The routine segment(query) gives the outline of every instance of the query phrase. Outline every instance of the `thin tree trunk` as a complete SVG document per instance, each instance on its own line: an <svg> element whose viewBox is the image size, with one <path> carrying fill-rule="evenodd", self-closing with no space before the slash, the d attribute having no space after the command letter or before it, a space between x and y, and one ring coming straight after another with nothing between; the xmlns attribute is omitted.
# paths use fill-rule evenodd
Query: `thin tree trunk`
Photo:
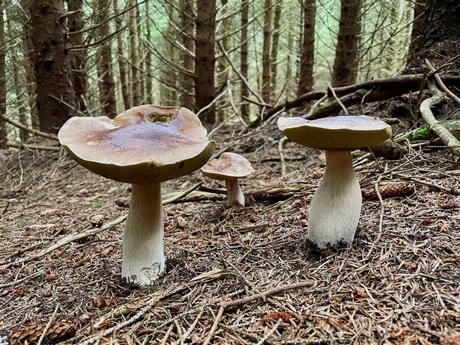
<svg viewBox="0 0 460 345"><path fill-rule="evenodd" d="M139 42L138 46L139 52L138 50L139 62L139 77L140 101L141 103L145 103L145 80L146 78L144 69L143 71L144 55L144 43L142 39L142 27L140 11L140 6L139 4L136 8L136 17L138 28L137 26L138 42Z"/></svg>
<svg viewBox="0 0 460 345"><path fill-rule="evenodd" d="M277 88L277 79L278 61L277 63L278 55L278 51L280 32L281 31L280 22L282 11L282 0L278 0L277 5L276 3L275 10L273 28L273 37L271 59L272 60L271 67L271 75L272 91L275 96L277 91L276 86Z"/></svg>
<svg viewBox="0 0 460 345"><path fill-rule="evenodd" d="M263 43L262 66L262 97L265 102L270 104L271 100L271 59L271 51L272 33L273 11L273 0L265 0L264 6L265 12L264 20L263 37Z"/></svg>
<svg viewBox="0 0 460 345"><path fill-rule="evenodd" d="M293 80L293 74L292 67L293 63L292 61L294 54L287 54L286 71L286 97L289 98L293 95L295 86ZM291 29L289 29L288 32L288 40L287 47L289 52L292 52L294 48L294 36Z"/></svg>
<svg viewBox="0 0 460 345"><path fill-rule="evenodd" d="M165 65L161 70L161 97L162 101L169 105L175 105L177 100L177 71L173 68L167 65ZM169 39L164 42L164 55L166 59L170 61L173 65L177 63L177 52L173 44L168 42L177 39L174 34L174 29L173 24L175 20L175 10L174 3L170 1L168 8L168 16L169 20L166 35L166 37Z"/></svg>
<svg viewBox="0 0 460 345"><path fill-rule="evenodd" d="M23 98L25 93L23 91L21 87L20 78L18 69L17 62L13 62L12 67L13 80L14 84L15 98L16 96L15 102L15 106L17 110L19 123L25 126L29 127L27 119L27 110L25 105L25 101ZM27 141L29 134L28 132L22 129L19 129L19 135L21 144Z"/></svg>
<svg viewBox="0 0 460 345"><path fill-rule="evenodd" d="M32 37L35 53L35 70L37 86L37 105L40 123L40 129L45 132L54 133L73 115L76 104L75 94L72 84L71 71L65 23L63 0L35 0L30 2L31 25Z"/></svg>
<svg viewBox="0 0 460 345"><path fill-rule="evenodd" d="M361 23L360 19L361 7L361 0L341 0L341 9L339 29L332 79L332 84L335 86L343 86L352 84L356 82L358 69L359 57L358 42L361 31Z"/></svg>
<svg viewBox="0 0 460 345"><path fill-rule="evenodd" d="M152 67L152 61L153 59L151 49L146 49L145 66L145 76L146 80L145 84L146 100L147 103L153 103L153 88L152 77L149 75L153 72ZM146 38L148 43L151 43L152 38L151 37L150 8L150 4L149 0L145 0L146 24Z"/></svg>
<svg viewBox="0 0 460 345"><path fill-rule="evenodd" d="M196 55L195 62L195 85L196 109L202 109L213 101L215 96L214 72L215 54L215 35L216 23L215 19L216 13L216 4L215 0L201 0L197 2L197 10L195 48ZM204 114L203 123L210 125L215 124L215 111L214 107L210 107Z"/></svg>
<svg viewBox="0 0 460 345"><path fill-rule="evenodd" d="M126 109L131 107L130 99L129 90L126 73L126 62L124 58L124 54L125 50L124 45L122 31L116 35L117 39L117 57L119 72L123 105L122 109ZM115 19L115 27L117 32L121 30L122 26L122 16L117 16ZM113 0L113 7L115 13L119 13L118 0Z"/></svg>
<svg viewBox="0 0 460 345"><path fill-rule="evenodd" d="M240 67L242 76L248 81L248 38L249 4L249 0L241 0L241 39L240 46L241 44L240 57ZM248 102L243 99L245 97L249 97L249 92L248 88L245 83L242 82L240 87L241 89L241 98L242 102L241 107L241 114L244 119L249 120L250 111Z"/></svg>
<svg viewBox="0 0 460 345"><path fill-rule="evenodd" d="M0 114L5 116L6 112L6 88L5 51L5 30L4 19L3 0L0 4L2 6L0 12L0 67ZM7 148L7 141L6 122L0 117L0 148Z"/></svg>
<svg viewBox="0 0 460 345"><path fill-rule="evenodd" d="M104 111L104 115L112 118L117 115L115 88L115 84L112 72L112 64L111 62L112 58L110 40L105 40L98 49L99 53L97 67L97 71L99 82L99 91L100 103ZM99 0L98 13L99 13L98 22L102 23L108 15L108 3L104 0ZM98 35L100 39L110 36L108 23L105 23L98 28Z"/></svg>
<svg viewBox="0 0 460 345"><path fill-rule="evenodd" d="M297 95L299 96L312 90L313 86L314 53L315 29L315 17L316 13L315 0L305 0L303 3L304 16L303 39L302 51L300 67L300 75Z"/></svg>
<svg viewBox="0 0 460 345"><path fill-rule="evenodd" d="M31 119L31 124L33 129L39 129L39 119L37 110L36 95L36 82L34 73L33 69L34 57L33 45L32 40L30 36L30 30L26 27L24 27L23 40L23 49L25 53L25 58L26 82L28 98L28 102Z"/></svg>
<svg viewBox="0 0 460 345"><path fill-rule="evenodd" d="M194 22L191 17L193 14L193 5L192 0L180 0L181 16L181 24L183 32L181 36L181 40L184 47L189 52L193 53L194 49L193 35L194 29ZM194 78L183 73L181 78L183 92L180 95L180 103L185 107L192 110L195 108L193 95L194 89ZM182 55L183 67L190 71L194 71L194 61L193 56L185 52Z"/></svg>
<svg viewBox="0 0 460 345"><path fill-rule="evenodd" d="M86 49L78 49L71 52L72 81L76 97L77 107L80 111L86 111L86 105L85 101L86 99L87 79L85 66L86 54ZM73 15L69 16L68 21L69 36L72 46L80 46L84 45L83 34L81 31L84 26L83 18L84 14L82 10L83 0L67 0L68 10L71 11L76 11Z"/></svg>
<svg viewBox="0 0 460 345"><path fill-rule="evenodd" d="M130 50L131 75L132 87L132 105L139 105L141 101L140 79L139 70L139 54L138 56L139 51L138 28L137 17L135 8L129 11L129 28ZM136 5L136 0L130 0L130 6Z"/></svg>

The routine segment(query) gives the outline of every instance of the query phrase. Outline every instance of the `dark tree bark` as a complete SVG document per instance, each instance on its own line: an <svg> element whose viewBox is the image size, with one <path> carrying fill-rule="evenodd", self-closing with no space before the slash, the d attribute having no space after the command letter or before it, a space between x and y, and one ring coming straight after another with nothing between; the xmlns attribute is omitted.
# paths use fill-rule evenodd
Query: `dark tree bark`
<svg viewBox="0 0 460 345"><path fill-rule="evenodd" d="M241 0L241 39L240 46L241 44L240 57L240 67L242 76L248 81L248 32L249 10L249 0ZM244 119L248 120L250 112L249 105L243 98L245 97L249 97L249 90L245 83L241 83L241 97L242 101L241 108L241 114Z"/></svg>
<svg viewBox="0 0 460 345"><path fill-rule="evenodd" d="M193 4L192 0L180 0L180 6L181 12L180 17L182 29L183 31L181 37L182 44L187 51L192 52L194 51L193 33L194 31L194 22L192 18L193 12ZM185 107L192 110L195 108L193 95L194 89L194 78L184 73L183 72L181 82L183 91L180 95L180 103ZM194 71L194 60L192 55L186 52L182 52L182 62L184 68L190 71Z"/></svg>
<svg viewBox="0 0 460 345"><path fill-rule="evenodd" d="M357 78L359 53L358 48L359 37L361 32L361 0L341 0L341 9L339 29L332 79L332 84L335 86L340 86L349 85L355 83Z"/></svg>
<svg viewBox="0 0 460 345"><path fill-rule="evenodd" d="M136 9L134 8L129 11L129 25L130 55L131 70L132 92L132 105L139 105L141 101L140 79L139 70L139 54L138 25L137 20ZM129 0L130 7L136 5L136 0Z"/></svg>
<svg viewBox="0 0 460 345"><path fill-rule="evenodd" d="M161 87L160 91L162 102L168 105L176 105L177 99L177 93L178 71L173 66L178 65L177 56L177 50L171 42L177 39L174 28L175 18L175 6L174 2L169 2L169 5L167 9L169 19L166 34L167 39L164 41L163 58L170 63L165 63L161 69L160 74Z"/></svg>
<svg viewBox="0 0 460 345"><path fill-rule="evenodd" d="M214 68L215 60L215 37L216 23L215 19L216 13L216 4L215 0L199 0L197 4L196 33L195 42L195 86L196 108L198 110L203 108L209 104L214 100L215 96ZM204 114L203 123L210 125L215 124L215 111L214 107L210 107Z"/></svg>
<svg viewBox="0 0 460 345"><path fill-rule="evenodd" d="M460 35L460 23L459 19L460 11L460 1L456 0L421 0L416 2L414 17L414 21L408 59L409 65L413 72L421 71L423 68L423 59L427 58L435 60L441 56L446 54L450 57L457 56L460 52L460 46L458 43Z"/></svg>
<svg viewBox="0 0 460 345"><path fill-rule="evenodd" d="M129 89L127 79L126 61L124 59L124 55L125 51L122 32L117 35L117 57L119 72L120 81L121 87L121 91L123 103L123 109L127 109L131 107ZM122 16L117 16L115 19L115 27L117 31L120 31L122 27ZM118 0L113 0L113 6L115 13L119 13Z"/></svg>
<svg viewBox="0 0 460 345"><path fill-rule="evenodd" d="M315 0L305 0L303 3L304 19L302 52L300 66L300 75L297 94L299 96L312 90L313 86L314 51L315 33L315 19L316 11Z"/></svg>
<svg viewBox="0 0 460 345"><path fill-rule="evenodd" d="M273 27L273 39L271 53L272 57L271 70L271 77L272 89L274 95L276 92L278 63L277 61L278 55L278 51L280 32L281 31L280 22L282 10L282 0L278 0L277 5L276 3L275 9Z"/></svg>
<svg viewBox="0 0 460 345"><path fill-rule="evenodd" d="M273 13L273 0L265 0L264 6L265 12L264 20L263 37L263 43L262 66L262 97L264 101L269 105L271 101L271 50L272 35Z"/></svg>
<svg viewBox="0 0 460 345"><path fill-rule="evenodd" d="M145 91L146 99L145 97L147 103L153 103L153 86L151 74L153 72L152 68L152 64L153 58L151 49L146 48L145 65L145 73L146 71L145 78L146 78L145 85ZM146 36L147 42L151 42L151 38L150 7L150 0L145 0L145 11L147 16L146 25Z"/></svg>
<svg viewBox="0 0 460 345"><path fill-rule="evenodd" d="M39 118L37 110L36 95L36 82L33 67L35 59L34 54L32 39L30 35L31 31L26 25L23 31L23 41L22 43L24 52L26 52L25 57L25 62L24 67L26 71L26 79L27 95L29 108L31 119L31 124L33 129L39 129Z"/></svg>
<svg viewBox="0 0 460 345"><path fill-rule="evenodd" d="M39 115L40 125L40 129L45 132L56 133L66 120L73 115L76 104L75 92L73 91L69 54L69 50L66 46L66 33L63 0L35 0L30 2L30 6L32 37L33 44L35 52L35 63L34 61L37 89L37 107Z"/></svg>
<svg viewBox="0 0 460 345"><path fill-rule="evenodd" d="M139 78L140 102L145 104L145 81L146 77L145 72L143 68L144 60L145 60L144 55L144 43L142 37L142 29L140 11L140 3L136 8L136 17L137 25L138 43L139 69Z"/></svg>
<svg viewBox="0 0 460 345"><path fill-rule="evenodd" d="M104 111L104 115L112 118L117 115L115 88L115 84L112 72L112 64L111 62L112 58L110 40L104 40L98 49L99 57L97 64L97 71L99 82L99 93L100 103ZM100 0L98 8L98 22L101 24L108 15L108 3L104 0ZM98 28L98 35L100 39L110 36L108 23L105 23Z"/></svg>
<svg viewBox="0 0 460 345"><path fill-rule="evenodd" d="M86 100L87 80L85 64L86 60L86 49L78 49L71 52L72 81L76 97L77 107L81 112L86 110L85 98ZM83 19L84 15L82 10L83 0L67 0L68 10L77 12L70 16L69 15L68 22L69 36L72 46L84 46L83 33L80 31L83 29L84 25Z"/></svg>
<svg viewBox="0 0 460 345"><path fill-rule="evenodd" d="M0 65L0 114L5 116L6 112L6 91L5 58L5 34L4 15L4 11L2 8L0 11ZM7 140L6 123L0 116L0 148L7 148Z"/></svg>

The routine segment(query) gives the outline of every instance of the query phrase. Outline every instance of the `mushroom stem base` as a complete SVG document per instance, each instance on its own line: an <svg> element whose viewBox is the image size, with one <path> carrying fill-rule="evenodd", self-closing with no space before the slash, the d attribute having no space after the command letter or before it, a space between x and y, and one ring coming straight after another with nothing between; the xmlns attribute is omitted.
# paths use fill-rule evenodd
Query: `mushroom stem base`
<svg viewBox="0 0 460 345"><path fill-rule="evenodd" d="M161 183L152 183L154 184L142 185L133 184L131 202L125 229L123 243L122 276L123 280L129 283L143 286L150 285L163 273L165 266L165 261L163 245L164 230L163 213L161 198Z"/></svg>
<svg viewBox="0 0 460 345"><path fill-rule="evenodd" d="M228 206L237 205L245 206L245 198L243 193L240 187L237 179L230 179L232 180L227 180L225 181L227 193L227 204Z"/></svg>
<svg viewBox="0 0 460 345"><path fill-rule="evenodd" d="M355 175L352 163L351 153L348 151L326 151L326 171L323 179L314 196L310 207L309 226L307 239L317 246L320 249L341 244L350 246L353 240L358 224L361 211L362 199L359 183Z"/></svg>

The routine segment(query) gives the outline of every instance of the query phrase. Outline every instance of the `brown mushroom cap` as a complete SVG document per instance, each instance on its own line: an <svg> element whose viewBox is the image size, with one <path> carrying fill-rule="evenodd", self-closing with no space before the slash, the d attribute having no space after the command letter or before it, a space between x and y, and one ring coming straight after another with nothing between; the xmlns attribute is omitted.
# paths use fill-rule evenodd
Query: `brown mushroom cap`
<svg viewBox="0 0 460 345"><path fill-rule="evenodd" d="M212 153L214 146L207 138L207 132L196 115L186 108L170 107L162 107L150 105L140 105L132 108L120 114L113 119L103 116L99 117L71 117L59 131L58 136L61 143L79 164L95 173L114 180L131 183L143 183L160 182L185 175L199 168L206 163Z"/></svg>
<svg viewBox="0 0 460 345"><path fill-rule="evenodd" d="M340 116L324 118L310 121L299 117L287 118L278 118L278 126L289 139L304 146L318 149L331 150L351 150L375 145L391 137L392 131L391 126L379 119L363 115L357 116Z"/></svg>
<svg viewBox="0 0 460 345"><path fill-rule="evenodd" d="M247 176L254 172L254 170L251 165L249 161L245 158L235 153L231 153L225 152L219 158L211 160L201 168L202 173L207 176L214 179L223 180L229 180L246 177Z"/></svg>

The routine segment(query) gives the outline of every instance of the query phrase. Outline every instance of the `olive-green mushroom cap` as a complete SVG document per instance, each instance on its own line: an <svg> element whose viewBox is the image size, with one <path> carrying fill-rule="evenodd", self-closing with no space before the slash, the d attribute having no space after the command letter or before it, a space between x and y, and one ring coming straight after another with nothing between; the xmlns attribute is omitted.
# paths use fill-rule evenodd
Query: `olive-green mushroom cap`
<svg viewBox="0 0 460 345"><path fill-rule="evenodd" d="M121 182L141 184L164 181L188 174L198 169L209 160L215 145L207 139L207 132L196 115L186 108L172 107L162 107L151 105L140 105L125 111L113 119L104 116L96 117L72 117L63 125L58 134L59 141L77 162L94 173Z"/></svg>
<svg viewBox="0 0 460 345"><path fill-rule="evenodd" d="M278 127L289 139L304 146L318 149L331 150L350 150L373 146L391 137L392 131L391 127L382 120L364 115L356 116L340 116L324 118L310 121L299 117L283 118L278 118Z"/></svg>
<svg viewBox="0 0 460 345"><path fill-rule="evenodd" d="M214 159L210 161L201 168L202 173L207 176L214 179L223 180L230 180L234 179L243 178L249 175L255 171L248 160L240 155L235 153L231 153L225 152L218 158Z"/></svg>

